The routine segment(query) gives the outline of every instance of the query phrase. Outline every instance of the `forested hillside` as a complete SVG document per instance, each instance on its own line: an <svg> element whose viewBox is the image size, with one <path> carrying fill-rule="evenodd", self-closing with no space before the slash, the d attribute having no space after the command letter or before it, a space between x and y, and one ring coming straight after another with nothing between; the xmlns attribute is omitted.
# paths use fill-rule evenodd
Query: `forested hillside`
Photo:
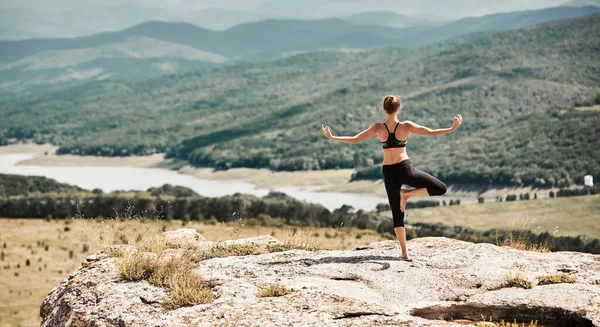
<svg viewBox="0 0 600 327"><path fill-rule="evenodd" d="M76 186L57 182L56 180L37 176L22 176L16 175L0 174L0 196L28 195L32 193L71 193L85 190Z"/></svg>
<svg viewBox="0 0 600 327"><path fill-rule="evenodd" d="M544 149L550 143L536 129L522 127L520 138L502 133L512 126L525 126L539 120L546 125L567 120L561 135L575 135L579 131L577 121L584 118L596 132L598 113L551 115L559 109L572 110L574 104L600 95L600 15L550 23L523 30L480 34L418 49L381 49L356 53L320 52L297 55L274 62L241 64L216 69L210 72L170 76L143 83L95 82L52 94L2 103L0 126L5 138L29 139L61 145L59 153L106 155L111 156L167 152L169 156L187 160L193 164L223 169L233 167L266 167L276 170L363 168L378 164L382 160L377 140L355 145L333 143L322 137L319 128L321 123L330 125L334 134L353 134L384 118L380 108L381 97L391 93L403 95L405 103L400 119L410 119L433 128L450 126L453 114L461 113L466 121L458 132L442 138L410 137L409 152L416 163L455 182L533 184L538 177L548 185L561 180L574 182L598 156L598 147L589 147L587 151L576 150L575 157L554 152L575 142L575 149L585 149L582 138L563 139L557 146L537 154L544 163L521 175L524 165L533 163L509 148L527 140L527 148ZM499 135L507 138L504 142L488 141L491 152L485 152L477 142L484 135ZM444 151L452 151L452 158L441 160ZM482 172L472 173L477 166L486 167ZM450 145L461 145L450 150L444 150ZM503 151L499 144L506 144L508 151Z"/></svg>
<svg viewBox="0 0 600 327"><path fill-rule="evenodd" d="M600 176L600 151L594 150L600 148L600 112L571 110L562 113L557 110L551 112L530 114L508 122L500 126L476 132L471 135L446 142L440 139L429 149L411 158L422 169L433 172L447 183L530 185L537 187L545 187L554 186L563 187L577 183L582 184L584 175ZM354 179L381 179L381 166L372 167L361 169L354 175Z"/></svg>

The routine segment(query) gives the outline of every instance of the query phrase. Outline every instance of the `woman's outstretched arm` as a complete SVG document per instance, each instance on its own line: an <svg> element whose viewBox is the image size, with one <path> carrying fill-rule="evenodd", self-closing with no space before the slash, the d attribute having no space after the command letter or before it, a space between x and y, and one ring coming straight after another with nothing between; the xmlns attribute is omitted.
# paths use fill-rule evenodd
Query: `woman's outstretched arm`
<svg viewBox="0 0 600 327"><path fill-rule="evenodd" d="M354 136L340 136L342 137L332 136L329 126L324 126L322 123L322 132L328 139L348 143L353 144L368 140L376 135L376 125L374 124L367 129L359 133Z"/></svg>
<svg viewBox="0 0 600 327"><path fill-rule="evenodd" d="M453 124L451 128L439 129L432 130L432 129L417 124L411 121L406 121L408 128L409 132L417 135L426 136L438 136L450 133L454 131L460 127L462 123L462 117L460 114L456 117L454 117Z"/></svg>

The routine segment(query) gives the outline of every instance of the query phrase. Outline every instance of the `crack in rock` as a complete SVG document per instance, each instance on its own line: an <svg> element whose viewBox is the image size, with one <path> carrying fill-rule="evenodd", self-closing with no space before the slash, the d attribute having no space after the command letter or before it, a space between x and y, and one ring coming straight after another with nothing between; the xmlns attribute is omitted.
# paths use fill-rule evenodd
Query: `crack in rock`
<svg viewBox="0 0 600 327"><path fill-rule="evenodd" d="M378 315L383 316L393 316L392 314L375 312L345 312L341 314L341 315L333 317L334 320L353 318L364 316Z"/></svg>
<svg viewBox="0 0 600 327"><path fill-rule="evenodd" d="M139 296L140 300L145 304L157 304L160 302L155 300L145 298L144 296Z"/></svg>

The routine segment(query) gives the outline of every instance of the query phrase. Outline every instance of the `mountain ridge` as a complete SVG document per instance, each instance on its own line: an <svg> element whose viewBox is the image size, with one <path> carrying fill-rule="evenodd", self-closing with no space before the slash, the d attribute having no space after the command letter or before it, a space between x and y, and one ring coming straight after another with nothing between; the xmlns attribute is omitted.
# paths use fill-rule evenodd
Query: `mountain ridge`
<svg viewBox="0 0 600 327"><path fill-rule="evenodd" d="M411 16L389 11L370 11L352 15L343 19L354 24L365 25L380 25L398 28L402 28L428 24L429 22L423 19L416 18Z"/></svg>
<svg viewBox="0 0 600 327"><path fill-rule="evenodd" d="M264 30L271 30L270 36L278 35L278 40L283 40L290 33L297 33L298 29L315 31L315 25L320 27L318 34L330 33L328 38L353 31L363 34L384 35L393 40L400 41L410 47L434 43L441 40L470 33L499 29L518 29L544 22L589 15L600 11L597 7L557 7L542 10L495 14L477 18L469 18L435 27L399 29L383 26L373 26L355 25L338 18L329 18L310 21L305 20L273 19L241 24L222 31L213 31L184 22L175 22L171 23L158 21L145 22L117 32L105 32L83 37L51 39L37 39L13 41L0 41L0 47L4 49L0 59L4 61L11 60L45 50L55 50L60 46L68 48L79 48L119 41L125 36L138 35L189 45L204 51L212 52L227 56L234 56L245 51L251 51L257 47L231 49L230 44L240 43L250 47L245 38L250 37L259 41ZM533 16L528 22L514 23L528 16ZM281 51L289 51L290 44L283 43ZM374 43L370 46L393 46L393 44L380 44ZM474 26L476 22L480 25L466 29L466 26ZM306 48L301 50L316 50L316 48ZM504 23L507 19L510 19L508 24ZM443 36L435 36L439 32ZM420 40L413 40L416 36ZM248 30L255 31L250 34Z"/></svg>
<svg viewBox="0 0 600 327"><path fill-rule="evenodd" d="M480 18L471 18L438 26L423 25L404 28L370 25L357 25L340 18L329 18L311 21L272 19L238 25L223 31L213 31L185 22L148 21L117 32L104 32L85 37L52 39L40 39L13 41L0 41L0 97L7 98L20 93L65 88L84 81L104 79L141 80L167 74L197 69L204 70L212 65L229 64L241 61L267 61L299 53L324 50L352 51L386 47L416 48L450 40L471 33L484 33L491 30L509 30L542 22L600 12L600 8L590 7L578 8L559 7L542 10L491 15ZM126 41L136 37L148 38L147 44L155 43L147 51L165 55L147 59L143 54L137 57L130 55L139 51L135 44ZM58 62L47 70L5 69L14 66L15 61L32 61ZM58 68L60 60L55 60L62 50L67 58L77 52L81 55L77 61L83 61L80 66L70 65L66 68ZM103 58L107 48L121 47L127 44L131 45L121 56L111 53L108 58ZM208 60L203 60L202 56L190 55L195 51L202 51ZM169 56L176 48L182 49L181 55Z"/></svg>

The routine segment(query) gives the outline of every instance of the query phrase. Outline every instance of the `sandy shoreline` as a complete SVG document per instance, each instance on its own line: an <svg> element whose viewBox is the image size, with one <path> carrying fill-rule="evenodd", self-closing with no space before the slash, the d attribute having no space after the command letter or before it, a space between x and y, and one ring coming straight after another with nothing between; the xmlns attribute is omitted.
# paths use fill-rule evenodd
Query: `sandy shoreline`
<svg viewBox="0 0 600 327"><path fill-rule="evenodd" d="M32 154L36 157L19 162L17 165L42 166L47 167L70 167L74 166L81 167L147 167L145 168L153 167L165 161L163 154L156 154L149 156L111 157L84 156L68 155L56 155L57 146L47 145L30 144L20 144L4 146L0 146L0 154Z"/></svg>
<svg viewBox="0 0 600 327"><path fill-rule="evenodd" d="M0 154L28 154L43 155L47 152L49 154L54 154L59 147L47 144L41 145L32 143L28 143L26 144L16 144L12 145L0 146Z"/></svg>

